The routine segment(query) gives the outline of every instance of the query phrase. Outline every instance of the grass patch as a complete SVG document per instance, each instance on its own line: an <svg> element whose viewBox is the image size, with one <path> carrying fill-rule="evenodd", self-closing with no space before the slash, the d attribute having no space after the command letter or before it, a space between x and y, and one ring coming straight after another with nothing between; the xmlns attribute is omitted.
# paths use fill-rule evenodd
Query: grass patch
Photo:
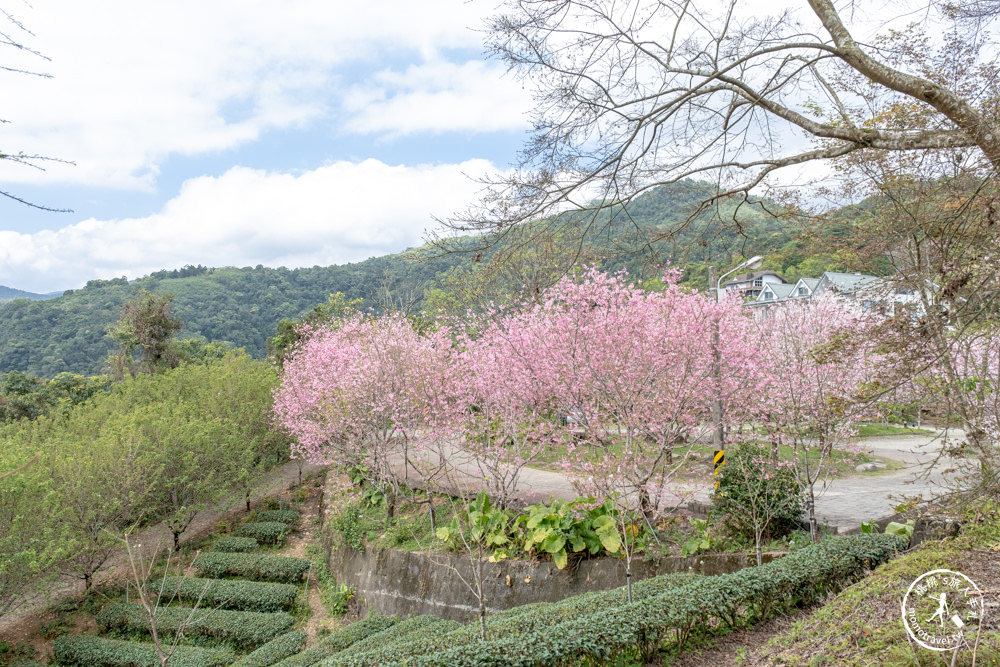
<svg viewBox="0 0 1000 667"><path fill-rule="evenodd" d="M966 530L959 537L923 543L911 552L877 569L872 575L844 590L833 600L770 641L764 652L772 664L807 667L814 665L883 665L887 667L910 667L950 664L952 652L933 652L910 642L901 618L901 601L911 582L925 572L936 569L950 569L967 574L983 591L997 591L1000 587L1000 509L987 503L967 514ZM1000 664L1000 619L991 619L988 610L977 653L977 664L986 665ZM971 665L971 650L964 649L957 664Z"/></svg>
<svg viewBox="0 0 1000 667"><path fill-rule="evenodd" d="M933 431L925 429L879 424L861 424L858 429L858 433L859 437L867 437L891 435L903 435L928 436L933 435Z"/></svg>

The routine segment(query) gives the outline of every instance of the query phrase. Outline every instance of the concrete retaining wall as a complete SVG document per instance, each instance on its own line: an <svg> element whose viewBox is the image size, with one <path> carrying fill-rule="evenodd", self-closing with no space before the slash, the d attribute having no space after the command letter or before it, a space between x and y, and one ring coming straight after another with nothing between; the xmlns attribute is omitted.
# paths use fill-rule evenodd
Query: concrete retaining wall
<svg viewBox="0 0 1000 667"><path fill-rule="evenodd" d="M471 559L442 554L429 554L383 549L360 553L345 545L333 551L330 543L326 545L330 569L337 581L353 586L364 613L370 610L387 615L396 614L402 617L424 614L465 622L474 619L479 610L477 598L465 582L474 583L474 564ZM564 570L558 570L552 562L535 563L516 561L482 564L488 611L493 612L533 602L552 602L587 592L625 586L624 560L606 558L582 561ZM755 562L753 555L741 554L709 554L684 558L664 558L653 562L635 561L632 566L633 581L666 573L690 571L706 574L721 574L735 571ZM765 554L765 560L771 560L778 555Z"/></svg>

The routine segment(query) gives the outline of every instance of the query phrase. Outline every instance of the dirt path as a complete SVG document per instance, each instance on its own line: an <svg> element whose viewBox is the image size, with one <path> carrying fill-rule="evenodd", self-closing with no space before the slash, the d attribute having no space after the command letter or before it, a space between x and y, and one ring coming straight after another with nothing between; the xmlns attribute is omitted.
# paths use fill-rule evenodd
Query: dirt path
<svg viewBox="0 0 1000 667"><path fill-rule="evenodd" d="M307 548L316 538L319 527L320 508L322 492L319 487L308 488L308 497L300 508L301 514L298 524L297 532L286 539L285 546L276 555L308 559ZM330 616L322 603L317 582L311 570L307 587L307 600L311 613L303 629L307 634L307 647L314 645L321 628L328 627L339 620Z"/></svg>
<svg viewBox="0 0 1000 667"><path fill-rule="evenodd" d="M39 595L16 612L0 617L0 639L16 644L38 634L39 626L44 620L44 614L39 613L46 608L81 594L83 590L82 583L76 580L61 580L49 590ZM241 498L214 505L199 513L181 538L181 544L199 539L213 532L221 520L245 513ZM271 471L253 496L252 502L298 485L300 472L298 463L293 461ZM162 523L145 528L134 536L133 543L142 545L142 551L147 554L173 542L170 530ZM95 584L107 583L128 575L128 561L123 549L113 555L95 577ZM324 467L305 464L301 472L303 478L320 471Z"/></svg>

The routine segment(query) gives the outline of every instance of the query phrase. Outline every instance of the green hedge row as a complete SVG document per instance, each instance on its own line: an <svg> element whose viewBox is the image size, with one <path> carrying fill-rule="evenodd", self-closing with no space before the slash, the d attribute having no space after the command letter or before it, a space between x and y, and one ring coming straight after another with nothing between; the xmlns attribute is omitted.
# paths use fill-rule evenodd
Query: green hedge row
<svg viewBox="0 0 1000 667"><path fill-rule="evenodd" d="M395 625L397 621L397 617L371 616L358 622L336 630L320 641L312 648L287 658L278 663L275 667L309 667L345 649L354 643L372 635L383 632Z"/></svg>
<svg viewBox="0 0 1000 667"><path fill-rule="evenodd" d="M256 522L279 522L287 524L291 524L297 522L301 516L300 512L293 510L259 510L253 515Z"/></svg>
<svg viewBox="0 0 1000 667"><path fill-rule="evenodd" d="M64 636L56 638L53 644L55 662L64 666L87 667L160 667L160 663L154 644L116 640L84 635ZM178 646L169 661L170 667L219 667L231 664L236 658L231 652L186 646Z"/></svg>
<svg viewBox="0 0 1000 667"><path fill-rule="evenodd" d="M865 534L837 539L830 539L759 567L750 567L731 574L702 578L628 604L620 604L528 632L506 633L494 639L397 659L409 665L458 667L503 666L535 667L541 665L576 664L585 659L601 665L625 654L638 654L646 660L654 656L663 640L673 636L681 646L693 628L720 623L731 626L742 620L762 620L779 608L811 602L839 589L841 585L862 576L867 570L887 560L906 545L906 539L884 534Z"/></svg>
<svg viewBox="0 0 1000 667"><path fill-rule="evenodd" d="M504 636L511 633L523 633L551 626L557 623L608 608L624 604L626 600L624 587L610 590L593 592L571 597L555 603L533 603L516 607L489 615L486 620L488 638ZM358 667L374 664L390 663L409 657L437 651L443 644L451 648L480 641L480 629L477 621L466 625L457 624L442 627L430 626L426 634L414 633L409 635L402 641L394 641L363 654L352 653L342 664ZM689 573L673 573L638 581L633 584L633 600L637 601L692 582L699 579L701 575ZM447 640L441 641L442 634L448 634Z"/></svg>
<svg viewBox="0 0 1000 667"><path fill-rule="evenodd" d="M289 584L247 581L248 580L220 580L188 577L164 576L164 599L173 599L192 604L200 600L200 605L210 608L265 612L289 611L294 607L299 590L297 586ZM159 580L153 585L159 586Z"/></svg>
<svg viewBox="0 0 1000 667"><path fill-rule="evenodd" d="M416 633L428 630L437 624L444 622L440 619L429 615L418 615L395 624L391 628L359 640L332 656L320 662L321 666L343 665L346 658L372 651L386 645L406 640L410 638Z"/></svg>
<svg viewBox="0 0 1000 667"><path fill-rule="evenodd" d="M156 613L156 625L158 633L173 634L183 626L186 635L200 635L230 642L237 648L250 649L261 645L288 631L296 620L287 613L266 613L205 608L194 609L175 607L160 607ZM99 626L105 629L121 629L133 632L149 632L148 616L143 608L137 605L121 603L110 603L97 615L96 620Z"/></svg>
<svg viewBox="0 0 1000 667"><path fill-rule="evenodd" d="M248 537L223 537L216 540L213 546L214 552L237 553L250 552L255 550L259 547L259 543L255 539Z"/></svg>
<svg viewBox="0 0 1000 667"><path fill-rule="evenodd" d="M285 536L289 531L289 527L286 523L274 521L267 521L263 522L249 522L242 524L235 529L234 534L239 537L247 537L252 538L263 544L277 545L283 542Z"/></svg>
<svg viewBox="0 0 1000 667"><path fill-rule="evenodd" d="M193 564L201 576L211 578L220 578L226 576L234 576L248 579L294 583L302 580L311 565L310 561L305 559L257 554L205 552L198 555Z"/></svg>
<svg viewBox="0 0 1000 667"><path fill-rule="evenodd" d="M233 667L269 667L296 653L300 652L304 646L308 635L301 631L293 631L282 635L265 644L256 650L234 663Z"/></svg>

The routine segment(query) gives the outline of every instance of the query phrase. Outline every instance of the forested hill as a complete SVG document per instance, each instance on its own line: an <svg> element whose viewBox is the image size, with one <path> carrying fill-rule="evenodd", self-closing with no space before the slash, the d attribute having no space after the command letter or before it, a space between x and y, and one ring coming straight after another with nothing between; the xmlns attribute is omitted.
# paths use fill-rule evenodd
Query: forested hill
<svg viewBox="0 0 1000 667"><path fill-rule="evenodd" d="M40 294L34 293L21 290L0 285L0 303L10 300L20 298L24 298L32 300L44 300L58 297L60 293Z"/></svg>
<svg viewBox="0 0 1000 667"><path fill-rule="evenodd" d="M140 289L175 296L173 312L185 322L181 337L201 336L210 341L225 341L259 358L266 354L267 339L275 334L280 319L300 319L335 292L343 292L348 299L363 298L367 307L377 305L385 295L420 309L428 287L447 284L447 273L474 266L469 255L432 256L420 249L346 265L298 269L189 267L160 271L130 283L123 278L91 281L85 287L44 302L20 298L0 304L0 374L16 369L49 378L64 371L88 375L101 373L113 344L104 332L118 319L122 305ZM743 236L704 220L695 220L660 248L660 258L685 269L685 282L700 287L705 285L708 262L727 268L742 255L763 254L768 257L767 267L783 272L790 281L802 275L818 275L825 270L857 270L867 268L849 266L825 249L820 252L810 251L799 237L795 226L744 207L741 211ZM599 251L614 246L613 259L596 262L609 270L626 266L635 272L642 260L620 254L621 238L637 227L653 234L678 227L711 191L709 184L686 181L654 190L631 203L627 216L618 211L613 223L588 243Z"/></svg>
<svg viewBox="0 0 1000 667"><path fill-rule="evenodd" d="M123 278L90 281L87 286L48 301L14 300L0 307L0 374L14 369L48 377L67 371L88 375L100 373L113 346L105 330L118 319L122 305L139 290L174 294L173 312L185 322L181 337L202 336L210 341L226 341L259 358L266 354L266 339L275 333L277 324L282 318L299 319L338 290L351 298L363 298L369 304L384 285L397 294L409 285L422 286L459 257L448 257L427 262L413 261L407 252L347 265L298 269L188 267L178 271L161 271L130 283Z"/></svg>

